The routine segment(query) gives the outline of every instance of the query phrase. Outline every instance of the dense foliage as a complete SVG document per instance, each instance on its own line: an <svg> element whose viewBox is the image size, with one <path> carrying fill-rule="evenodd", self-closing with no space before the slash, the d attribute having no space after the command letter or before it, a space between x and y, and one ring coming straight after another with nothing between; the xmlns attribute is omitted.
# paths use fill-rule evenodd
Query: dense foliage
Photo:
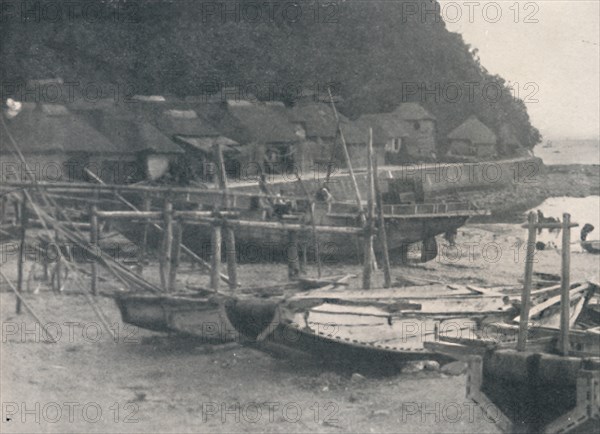
<svg viewBox="0 0 600 434"><path fill-rule="evenodd" d="M180 0L172 1L140 0L100 3L96 0L44 0L40 2L3 1L0 40L2 61L0 65L3 83L36 78L58 77L82 83L93 81L116 83L140 93L198 94L217 85L236 86L264 98L292 100L297 88L310 89L323 96L329 84L343 97L342 110L353 118L363 113L391 110L403 101L419 101L438 118L439 139L473 113L497 132L502 124L510 124L519 140L529 148L541 140L539 132L531 125L523 101L513 98L502 77L490 75L479 63L476 50L464 43L461 35L448 32L439 14L412 13L416 1L408 8L405 1L337 1L333 3L277 0L272 3L246 0L217 2ZM425 0L417 10L432 9L435 4ZM422 86L434 92L425 93Z"/></svg>

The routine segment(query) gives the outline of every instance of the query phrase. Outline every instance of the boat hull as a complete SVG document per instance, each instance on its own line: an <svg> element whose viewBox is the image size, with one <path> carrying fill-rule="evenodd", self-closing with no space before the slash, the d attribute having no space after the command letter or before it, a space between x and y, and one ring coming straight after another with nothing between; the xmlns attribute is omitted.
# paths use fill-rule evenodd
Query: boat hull
<svg viewBox="0 0 600 434"><path fill-rule="evenodd" d="M124 322L152 331L168 333L176 333L180 335L191 337L210 343L228 342L235 340L237 335L232 325L227 321L227 317L223 312L223 304L219 297L198 297L182 296L125 294L117 296L115 300Z"/></svg>
<svg viewBox="0 0 600 434"><path fill-rule="evenodd" d="M329 364L384 368L397 368L409 361L420 360L436 360L442 362L452 359L446 355L425 349L424 342L438 340L438 333L465 335L472 333L484 319L492 321L507 315L506 305L502 296L456 297L455 310L446 311L438 299L432 296L425 299L394 300L388 304L407 311L391 313L375 303L369 306L354 306L315 302L318 305L296 310L289 303L281 304L260 300L231 300L226 310L228 320L244 338L246 343L268 353L291 356L294 360L309 359ZM472 315L463 315L465 302L471 306ZM296 294L297 300L300 304L305 302L304 294ZM360 294L356 294L356 303L361 304ZM247 320L249 313L253 315L252 320Z"/></svg>
<svg viewBox="0 0 600 434"><path fill-rule="evenodd" d="M389 252L399 257L406 254L408 247L412 244L433 238L437 235L455 231L466 223L469 216L455 216L396 219L386 219L386 232ZM238 260L243 263L266 262L275 262L286 260L286 253L290 242L288 234L282 225L282 229L259 228L235 230L236 244ZM318 239L320 259L324 263L334 263L339 260L355 259L359 261L363 252L361 237L342 233L318 233ZM211 247L211 226L197 224L184 227L183 243L201 257L210 257ZM307 224L306 229L298 234L299 246L305 244L309 255L314 255L314 241L311 226ZM143 226L119 223L126 236L139 243L143 237ZM157 243L163 236L156 230L150 229L152 235L147 237ZM338 218L331 222L334 226L342 226L346 224L346 219ZM376 253L381 253L381 245L375 235L374 248ZM353 222L347 226L355 227L357 222ZM433 259L435 254L427 258Z"/></svg>

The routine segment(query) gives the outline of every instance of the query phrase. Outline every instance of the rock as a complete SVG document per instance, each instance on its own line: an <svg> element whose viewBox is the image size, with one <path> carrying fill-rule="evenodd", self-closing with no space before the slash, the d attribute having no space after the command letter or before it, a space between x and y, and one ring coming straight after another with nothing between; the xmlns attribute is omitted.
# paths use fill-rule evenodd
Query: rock
<svg viewBox="0 0 600 434"><path fill-rule="evenodd" d="M364 376L358 373L353 373L351 377L351 382L356 383L360 383L365 381L366 379Z"/></svg>
<svg viewBox="0 0 600 434"><path fill-rule="evenodd" d="M353 403L358 401L358 397L355 394L351 393L348 398L348 401L352 403Z"/></svg>
<svg viewBox="0 0 600 434"><path fill-rule="evenodd" d="M467 368L467 363L465 362L459 361L455 361L442 366L441 371L443 373L449 375L455 376L462 375L466 372Z"/></svg>
<svg viewBox="0 0 600 434"><path fill-rule="evenodd" d="M405 364L401 371L403 374L412 373L416 373L422 371L424 368L424 362L422 361L417 361L415 362L409 362Z"/></svg>
<svg viewBox="0 0 600 434"><path fill-rule="evenodd" d="M424 370L429 371L439 371L440 369L440 365L437 361L429 360L424 362Z"/></svg>

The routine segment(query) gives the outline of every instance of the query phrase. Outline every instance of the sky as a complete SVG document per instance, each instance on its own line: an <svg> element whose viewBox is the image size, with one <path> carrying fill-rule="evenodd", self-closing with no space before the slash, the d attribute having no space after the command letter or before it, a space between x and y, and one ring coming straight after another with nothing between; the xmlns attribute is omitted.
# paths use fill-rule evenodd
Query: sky
<svg viewBox="0 0 600 434"><path fill-rule="evenodd" d="M509 0L492 2L484 1L461 1L439 0L443 17L450 31L461 33L466 43L478 48L482 65L492 74L498 74L511 83L525 102L533 124L539 129L545 139L570 138L600 138L600 48L599 43L600 0L543 0L535 2Z"/></svg>

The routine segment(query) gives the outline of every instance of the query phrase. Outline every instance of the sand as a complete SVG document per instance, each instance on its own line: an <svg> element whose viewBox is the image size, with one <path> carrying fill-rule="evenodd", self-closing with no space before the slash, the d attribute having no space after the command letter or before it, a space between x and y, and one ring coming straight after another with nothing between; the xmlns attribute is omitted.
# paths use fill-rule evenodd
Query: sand
<svg viewBox="0 0 600 434"><path fill-rule="evenodd" d="M0 310L2 319L1 370L2 432L304 432L452 432L493 433L499 431L494 421L487 418L465 396L466 376L447 376L438 372L394 373L384 376L366 375L364 379L347 370L336 371L322 365L312 365L297 359L277 359L235 343L213 346L135 328L122 323L114 302L107 296L96 296L96 302L118 336L114 340L103 327L81 291L89 283L69 279L62 294L54 294L45 283L31 278L25 298L53 337L60 333L56 343L44 342L44 334L30 314L15 315L15 298L4 281L0 286ZM457 247L442 246L439 257L428 263L393 267L392 274L395 280L415 279L467 283L484 286L518 286L523 274L525 257L524 243L525 231L516 224L470 224L458 230ZM240 280L247 284L265 284L286 281L286 265L280 264L247 264L240 266ZM597 257L574 250L572 256L572 281L584 278L600 279ZM560 252L555 249L536 252L535 272L560 273ZM184 263L177 284L207 285L208 277ZM323 274L360 273L360 266L328 264ZM12 278L16 276L15 260L8 257L1 270ZM155 265L144 270L146 278L156 278ZM112 292L118 285L102 283L101 290ZM376 285L383 280L380 271L375 273ZM314 264L306 272L316 276ZM360 277L352 281L353 287L360 284ZM34 264L28 262L27 275ZM41 274L38 265L33 273Z"/></svg>

